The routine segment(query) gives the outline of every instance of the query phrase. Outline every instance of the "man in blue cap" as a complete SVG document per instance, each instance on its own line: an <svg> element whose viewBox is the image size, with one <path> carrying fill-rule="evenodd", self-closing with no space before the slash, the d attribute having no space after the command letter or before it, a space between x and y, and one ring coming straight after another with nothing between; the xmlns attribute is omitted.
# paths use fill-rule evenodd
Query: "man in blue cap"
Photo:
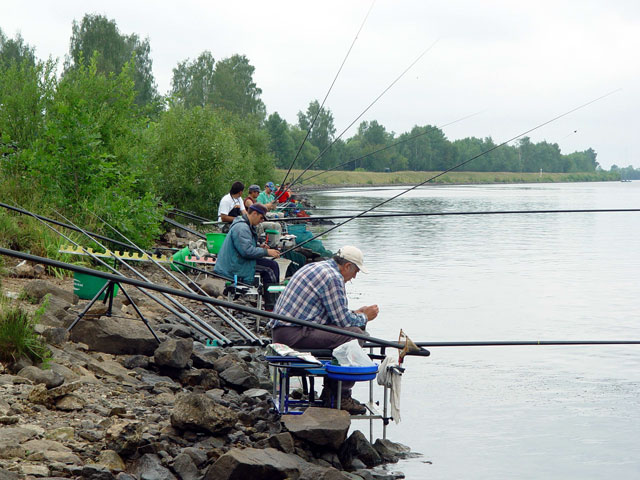
<svg viewBox="0 0 640 480"><path fill-rule="evenodd" d="M258 196L256 202L264 205L267 209L272 210L275 206L275 196L273 192L275 191L275 186L272 181L265 184L265 189Z"/></svg>
<svg viewBox="0 0 640 480"><path fill-rule="evenodd" d="M277 262L263 257L279 258L280 254L278 250L257 245L258 237L255 227L265 219L267 210L264 205L257 203L250 206L247 213L235 218L231 226L218 255L214 270L217 273L231 279L236 275L239 281L253 285L255 273L259 273L265 285L279 282L279 268Z"/></svg>

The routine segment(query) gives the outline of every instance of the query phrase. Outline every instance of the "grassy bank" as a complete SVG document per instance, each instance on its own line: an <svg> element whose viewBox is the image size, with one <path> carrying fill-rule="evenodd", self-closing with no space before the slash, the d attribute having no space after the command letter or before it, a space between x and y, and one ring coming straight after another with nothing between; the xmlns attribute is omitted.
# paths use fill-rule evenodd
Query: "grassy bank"
<svg viewBox="0 0 640 480"><path fill-rule="evenodd" d="M620 180L618 175L607 172L563 173L526 173L504 172L450 172L433 180L432 183L439 184L527 183L583 182L592 181L607 181ZM346 171L332 171L304 181L304 178L321 173L321 171L315 170L306 173L299 185L304 186L326 186L416 184L423 182L440 172L424 172L404 171L383 173L382 172ZM285 176L286 170L276 170L276 178L281 179ZM293 170L288 178L296 178L303 170Z"/></svg>

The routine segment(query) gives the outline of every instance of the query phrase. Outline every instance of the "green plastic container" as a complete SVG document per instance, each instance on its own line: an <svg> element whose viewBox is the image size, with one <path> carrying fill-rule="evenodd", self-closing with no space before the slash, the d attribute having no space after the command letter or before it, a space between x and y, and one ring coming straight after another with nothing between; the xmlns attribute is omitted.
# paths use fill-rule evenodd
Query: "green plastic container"
<svg viewBox="0 0 640 480"><path fill-rule="evenodd" d="M206 233L207 248L210 253L215 254L219 253L221 247L227 235L226 233L221 233L216 232L212 233Z"/></svg>
<svg viewBox="0 0 640 480"><path fill-rule="evenodd" d="M191 256L191 252L188 246L180 250L175 253L172 257L173 261L183 263L187 265L195 265L191 262L186 262L185 259L186 257ZM181 265L177 265L171 262L170 268L174 271L184 271L188 268Z"/></svg>
<svg viewBox="0 0 640 480"><path fill-rule="evenodd" d="M86 299L88 300L93 299L98 292L108 281L108 280L98 277L77 272L74 272L74 293L81 299ZM114 296L117 295L118 289L118 285L114 284ZM106 290L99 298L100 300L104 300L106 294Z"/></svg>

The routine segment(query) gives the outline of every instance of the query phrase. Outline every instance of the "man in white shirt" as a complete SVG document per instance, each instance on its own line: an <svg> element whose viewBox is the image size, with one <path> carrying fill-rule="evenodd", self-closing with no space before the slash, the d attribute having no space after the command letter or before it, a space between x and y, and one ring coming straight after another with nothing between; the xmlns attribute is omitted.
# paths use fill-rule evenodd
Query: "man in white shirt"
<svg viewBox="0 0 640 480"><path fill-rule="evenodd" d="M232 184L229 194L226 195L220 200L218 212L218 221L229 223L233 222L236 217L246 213L242 199L244 188L244 183L237 181Z"/></svg>

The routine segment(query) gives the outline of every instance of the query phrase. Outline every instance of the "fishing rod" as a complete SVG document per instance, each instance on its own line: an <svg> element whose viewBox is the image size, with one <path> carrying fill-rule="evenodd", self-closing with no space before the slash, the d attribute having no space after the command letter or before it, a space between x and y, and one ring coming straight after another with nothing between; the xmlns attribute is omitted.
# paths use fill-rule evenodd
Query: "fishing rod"
<svg viewBox="0 0 640 480"><path fill-rule="evenodd" d="M213 328L208 331L196 325L191 322L179 312L152 294L138 287L140 291L178 317L193 327L202 334L212 339L218 340L223 343L228 343L228 340ZM124 278L121 273L88 250L81 246L76 242L41 219L35 214L32 213L31 215L50 229L76 246L82 249L84 253L88 255L102 265Z"/></svg>
<svg viewBox="0 0 640 480"><path fill-rule="evenodd" d="M317 156L303 171L292 183L294 183L303 175L331 148L373 105L407 73L424 55L434 47L437 42L437 39L433 44L423 51L417 58L376 97L351 123L324 149ZM284 193L284 185L283 187L283 191L278 198Z"/></svg>
<svg viewBox="0 0 640 480"><path fill-rule="evenodd" d="M205 304L208 308L238 333L247 339L258 344L264 344L265 342L247 328L222 308L218 309L210 304ZM171 272L150 256L150 259L153 264L167 274L186 290L195 293L194 290L182 281ZM140 252L144 254L144 251L122 233L104 219L93 213L89 212L105 224L117 234L121 236ZM209 296L197 283L191 281L184 272L178 270L189 282L196 286L200 293Z"/></svg>
<svg viewBox="0 0 640 480"><path fill-rule="evenodd" d="M39 215L19 207L13 206L0 202L0 207L42 220L48 223L50 223L75 231L80 232L80 230L76 227L50 218ZM93 232L89 232L92 236L119 246L127 248L131 246L122 242ZM151 252L145 252L149 254Z"/></svg>
<svg viewBox="0 0 640 480"><path fill-rule="evenodd" d="M575 209L553 210L514 210L492 211L477 211L455 212L415 212L393 213L373 213L360 215L354 218L377 218L400 217L446 216L486 215L528 214L547 214L570 213L600 213L623 212L640 212L640 208L632 209ZM331 215L327 216L299 217L286 217L277 221L281 222L305 221L322 220L331 220L352 218L354 215Z"/></svg>
<svg viewBox="0 0 640 480"><path fill-rule="evenodd" d="M399 140L389 145L354 159L351 159L336 166L305 178L301 178L304 172L300 175L289 186L290 189L296 182L302 183L316 177L338 169L350 163L358 161L401 144L425 135L432 131L428 129L425 131L407 138ZM436 128L441 129L480 114L482 112L476 112L453 121L436 127Z"/></svg>
<svg viewBox="0 0 640 480"><path fill-rule="evenodd" d="M92 269L22 252L0 247L0 254L16 258L89 275L146 289L153 290L163 293L182 297L201 302L208 303L243 312L264 317L283 321L302 326L363 340L380 347L402 349L406 346L400 343L372 337L364 333L357 333L288 316L264 311L251 307L184 291L173 288ZM431 355L428 350L423 349L416 352L408 352L407 355L426 356Z"/></svg>
<svg viewBox="0 0 640 480"><path fill-rule="evenodd" d="M640 345L640 340L536 340L532 341L470 341L448 342L413 342L417 347L461 347L484 346L571 346L594 345ZM362 348L370 346L366 342Z"/></svg>
<svg viewBox="0 0 640 480"><path fill-rule="evenodd" d="M500 147L505 145L559 119L611 95L621 90L617 89L571 109L517 135L476 155L445 170L393 196L354 216L345 220L345 221L331 227L325 231L318 234L281 253L281 255L285 254L344 225L345 224L403 195L449 172L467 164L472 161L493 151Z"/></svg>
<svg viewBox="0 0 640 480"><path fill-rule="evenodd" d="M210 221L210 219L205 218L195 214L191 212L184 211L176 208L173 208L170 213L176 214L190 219L195 220L202 222L206 221Z"/></svg>
<svg viewBox="0 0 640 480"><path fill-rule="evenodd" d="M211 332L214 336L210 338L218 340L224 344L233 344L230 340L207 323L201 319L194 313L168 294L162 293L162 296L189 315L202 330ZM133 267L110 251L103 245L94 239L97 244L107 252L111 254L112 258L126 267L145 282L149 281L146 277ZM191 326L195 326L194 322L189 321L184 315L158 299L150 297L166 308L172 313L177 316ZM127 278L115 269L115 268L100 260L101 263L122 278ZM99 257L95 256L82 247L81 248L93 258L97 260ZM71 223L62 213L55 212L67 221ZM91 238L89 234L83 231L86 236Z"/></svg>
<svg viewBox="0 0 640 480"><path fill-rule="evenodd" d="M179 223L174 220L171 219L164 215L163 220L167 223L190 233L203 239L206 239L206 235L191 229L184 225Z"/></svg>
<svg viewBox="0 0 640 480"><path fill-rule="evenodd" d="M374 0L371 5L365 17L352 42L331 84L308 129L304 138L299 147L297 152L288 169L282 181L283 186L289 174L309 136L315 124L334 85L351 52L352 49L373 8L375 1ZM282 194L281 194L276 198L276 202L279 199Z"/></svg>

